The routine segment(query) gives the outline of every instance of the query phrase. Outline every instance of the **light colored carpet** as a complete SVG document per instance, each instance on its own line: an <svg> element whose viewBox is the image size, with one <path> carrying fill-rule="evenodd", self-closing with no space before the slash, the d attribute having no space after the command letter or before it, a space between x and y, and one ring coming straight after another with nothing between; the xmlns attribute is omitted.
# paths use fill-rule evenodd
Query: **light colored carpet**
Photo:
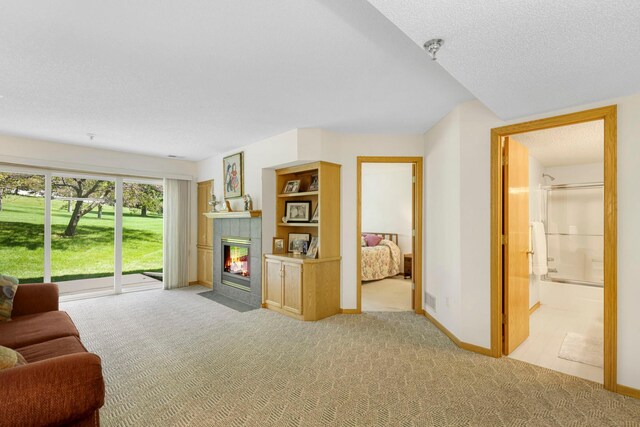
<svg viewBox="0 0 640 427"><path fill-rule="evenodd" d="M100 414L104 426L452 426L554 425L573 426L637 425L640 415L640 401L607 392L597 384L506 358L494 359L461 350L423 317L410 313L368 313L360 315L340 315L317 322L300 322L263 309L240 313L197 295L206 288L193 287L170 291L158 290L63 303L62 309L67 310L78 326L85 346L102 356L106 386L106 403Z"/></svg>
<svg viewBox="0 0 640 427"><path fill-rule="evenodd" d="M559 352L558 357L568 360L574 361L602 368L604 364L603 341L594 337L587 336L572 332L568 332L565 337Z"/></svg>
<svg viewBox="0 0 640 427"><path fill-rule="evenodd" d="M411 280L393 277L377 281L363 282L362 287L362 311L411 311Z"/></svg>

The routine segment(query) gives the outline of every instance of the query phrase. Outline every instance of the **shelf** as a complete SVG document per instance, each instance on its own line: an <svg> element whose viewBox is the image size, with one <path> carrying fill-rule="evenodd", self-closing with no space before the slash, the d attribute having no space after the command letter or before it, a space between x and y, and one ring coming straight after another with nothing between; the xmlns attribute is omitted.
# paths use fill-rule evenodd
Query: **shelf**
<svg viewBox="0 0 640 427"><path fill-rule="evenodd" d="M319 223L278 223L278 226L293 227L318 227L319 225Z"/></svg>
<svg viewBox="0 0 640 427"><path fill-rule="evenodd" d="M210 212L204 213L205 216L212 219L221 218L246 218L261 217L261 210L254 210L252 211L242 211L220 212Z"/></svg>
<svg viewBox="0 0 640 427"><path fill-rule="evenodd" d="M306 192L290 193L282 194L278 194L277 197L280 198L300 197L301 196L317 196L319 193L319 191L308 191Z"/></svg>

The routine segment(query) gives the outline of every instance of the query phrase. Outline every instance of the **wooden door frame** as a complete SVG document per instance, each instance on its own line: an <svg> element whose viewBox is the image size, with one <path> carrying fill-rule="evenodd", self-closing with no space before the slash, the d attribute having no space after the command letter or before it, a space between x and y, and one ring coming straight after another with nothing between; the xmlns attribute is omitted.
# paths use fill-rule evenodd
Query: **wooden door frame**
<svg viewBox="0 0 640 427"><path fill-rule="evenodd" d="M604 120L604 305L604 388L611 391L617 391L617 105L604 107L491 129L491 356L502 357L502 283L503 279L502 246L502 235L503 207L502 192L503 181L502 172L502 151L501 142L503 137L528 132L600 120Z"/></svg>
<svg viewBox="0 0 640 427"><path fill-rule="evenodd" d="M361 260L362 208L362 163L402 163L415 165L416 173L416 179L414 192L413 196L415 204L414 221L416 225L414 241L413 266L413 275L412 279L415 286L414 292L415 302L414 310L416 314L423 314L422 297L422 277L423 267L422 262L423 244L422 240L423 222L423 157L394 157L390 156L378 157L359 156L357 159L357 231L356 236L357 240L356 269L357 291L357 306L356 313L362 313L362 299Z"/></svg>

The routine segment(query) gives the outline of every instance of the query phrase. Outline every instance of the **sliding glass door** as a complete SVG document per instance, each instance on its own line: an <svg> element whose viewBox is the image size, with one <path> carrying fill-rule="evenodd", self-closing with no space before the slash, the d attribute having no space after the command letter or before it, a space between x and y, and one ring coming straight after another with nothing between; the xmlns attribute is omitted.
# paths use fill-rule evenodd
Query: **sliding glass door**
<svg viewBox="0 0 640 427"><path fill-rule="evenodd" d="M123 292L162 286L163 255L163 188L162 181L154 180L124 180L123 185L122 243L122 288Z"/></svg>
<svg viewBox="0 0 640 427"><path fill-rule="evenodd" d="M21 283L43 283L45 272L45 258L44 254L45 242L45 175L18 173L7 171L0 171L0 274L9 275L18 278Z"/></svg>
<svg viewBox="0 0 640 427"><path fill-rule="evenodd" d="M65 295L101 291L114 291L114 215L115 181L74 176L54 176L50 179L52 183L51 220L51 281L58 283L61 295Z"/></svg>

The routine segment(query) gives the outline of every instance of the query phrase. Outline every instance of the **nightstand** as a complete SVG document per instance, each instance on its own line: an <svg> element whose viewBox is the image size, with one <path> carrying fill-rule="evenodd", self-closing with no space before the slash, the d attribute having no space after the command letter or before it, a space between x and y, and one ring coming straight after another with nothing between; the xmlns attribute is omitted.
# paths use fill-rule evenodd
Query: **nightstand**
<svg viewBox="0 0 640 427"><path fill-rule="evenodd" d="M413 258L413 254L404 254L404 277L405 279L413 277L412 276Z"/></svg>

